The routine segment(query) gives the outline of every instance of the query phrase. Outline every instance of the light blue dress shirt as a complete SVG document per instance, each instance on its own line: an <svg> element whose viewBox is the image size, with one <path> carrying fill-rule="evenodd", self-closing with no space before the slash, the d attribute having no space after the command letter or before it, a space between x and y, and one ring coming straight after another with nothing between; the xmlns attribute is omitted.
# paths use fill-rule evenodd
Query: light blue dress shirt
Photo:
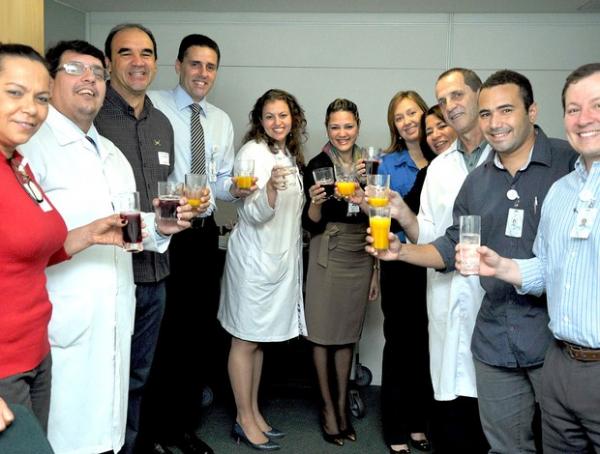
<svg viewBox="0 0 600 454"><path fill-rule="evenodd" d="M516 260L522 274L522 287L518 290L523 293L541 294L546 289L550 319L550 329L556 338L582 346L592 348L600 348L600 215L597 215L587 239L573 238L571 232L576 223L577 212L590 205L594 208L600 209L600 162L594 162L589 173L580 157L576 162L574 171L557 181L550 190L543 204L538 232L533 249L536 257L526 260Z"/></svg>
<svg viewBox="0 0 600 454"><path fill-rule="evenodd" d="M229 201L235 199L229 192L232 182L234 155L234 135L232 123L228 115L224 111L209 103L204 99L198 103L201 108L200 119L204 132L207 173L212 160L216 168L216 182L211 182L211 205L205 215L213 213L216 207L214 198ZM168 180L175 183L184 183L186 173L190 173L191 165L191 137L190 132L191 112L190 105L194 102L190 95L178 84L173 90L151 91L147 94L151 99L155 107L162 111L170 121L174 130L175 144L175 167Z"/></svg>

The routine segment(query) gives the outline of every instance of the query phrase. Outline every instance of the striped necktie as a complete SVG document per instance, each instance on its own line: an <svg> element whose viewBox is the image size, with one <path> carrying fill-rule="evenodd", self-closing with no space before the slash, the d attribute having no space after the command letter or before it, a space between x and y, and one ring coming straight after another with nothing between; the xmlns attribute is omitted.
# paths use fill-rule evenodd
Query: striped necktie
<svg viewBox="0 0 600 454"><path fill-rule="evenodd" d="M200 113L201 109L199 105L195 103L190 105L191 111L191 173L196 174L206 174L205 155L205 149L204 132L200 120Z"/></svg>

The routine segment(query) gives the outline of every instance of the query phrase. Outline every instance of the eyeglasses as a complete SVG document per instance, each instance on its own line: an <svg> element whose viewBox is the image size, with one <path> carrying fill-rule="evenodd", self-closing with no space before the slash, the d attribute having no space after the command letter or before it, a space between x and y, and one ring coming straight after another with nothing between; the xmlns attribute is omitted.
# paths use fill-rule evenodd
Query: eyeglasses
<svg viewBox="0 0 600 454"><path fill-rule="evenodd" d="M96 80L106 81L109 77L109 74L107 70L101 66L95 65L86 64L79 62L75 61L73 62L68 62L61 65L57 68L57 72L58 71L64 70L67 74L77 76L82 76L88 68L92 73Z"/></svg>
<svg viewBox="0 0 600 454"><path fill-rule="evenodd" d="M33 181L22 167L15 159L11 159L10 162L14 173L19 183L21 184L25 191L35 202L39 204L44 201L44 197L42 192L38 185Z"/></svg>

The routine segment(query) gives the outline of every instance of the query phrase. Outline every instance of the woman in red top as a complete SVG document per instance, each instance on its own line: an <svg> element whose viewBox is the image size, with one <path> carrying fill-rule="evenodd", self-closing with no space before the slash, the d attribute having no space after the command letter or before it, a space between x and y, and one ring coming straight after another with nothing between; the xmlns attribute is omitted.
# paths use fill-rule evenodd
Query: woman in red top
<svg viewBox="0 0 600 454"><path fill-rule="evenodd" d="M45 430L47 423L50 388L51 362L47 328L51 313L51 306L45 286L46 280L44 271L46 267L64 260L93 244L122 244L121 222L117 214L68 232L62 219L34 180L26 160L16 151L16 147L26 142L39 128L47 116L50 93L50 78L45 61L32 47L16 44L0 44L0 185L3 189L0 201L0 312L0 395L8 404L17 403L32 408ZM0 431L12 421L12 415L0 398Z"/></svg>

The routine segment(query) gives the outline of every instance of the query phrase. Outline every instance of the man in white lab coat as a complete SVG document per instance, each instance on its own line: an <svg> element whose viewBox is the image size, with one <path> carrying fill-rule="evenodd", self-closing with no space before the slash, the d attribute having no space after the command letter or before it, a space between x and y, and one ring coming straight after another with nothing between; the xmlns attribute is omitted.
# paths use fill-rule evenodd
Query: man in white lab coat
<svg viewBox="0 0 600 454"><path fill-rule="evenodd" d="M70 260L47 270L48 290L54 308L49 329L53 360L53 377L48 436L56 454L85 454L118 451L123 444L126 422L130 348L135 306L134 284L130 254L119 248L93 246ZM107 74L103 52L84 41L62 41L48 51L46 55L54 81L50 111L46 122L22 150L29 159L37 180L71 229L113 212L113 198L117 194L136 190L133 172L127 160L112 142L98 134L92 123L104 100ZM152 214L144 214L145 231L144 248L162 253L168 246L169 235L189 226L191 206L178 207L181 212L177 226L168 231L159 231Z"/></svg>
<svg viewBox="0 0 600 454"><path fill-rule="evenodd" d="M474 366L470 348L474 326L484 293L476 277L465 277L456 272L444 274L428 268L427 273L427 296L430 348L430 367L435 400L434 437L436 441L436 452L448 453L461 452L487 452L487 445L479 420ZM453 222L452 213L454 202L464 180L470 172L487 159L490 149L478 124L478 92L482 83L476 73L466 68L452 68L440 75L435 86L436 97L447 123L458 133L458 140L430 164L421 195L420 211L417 217L406 207L401 225L412 243L427 243L442 235Z"/></svg>

